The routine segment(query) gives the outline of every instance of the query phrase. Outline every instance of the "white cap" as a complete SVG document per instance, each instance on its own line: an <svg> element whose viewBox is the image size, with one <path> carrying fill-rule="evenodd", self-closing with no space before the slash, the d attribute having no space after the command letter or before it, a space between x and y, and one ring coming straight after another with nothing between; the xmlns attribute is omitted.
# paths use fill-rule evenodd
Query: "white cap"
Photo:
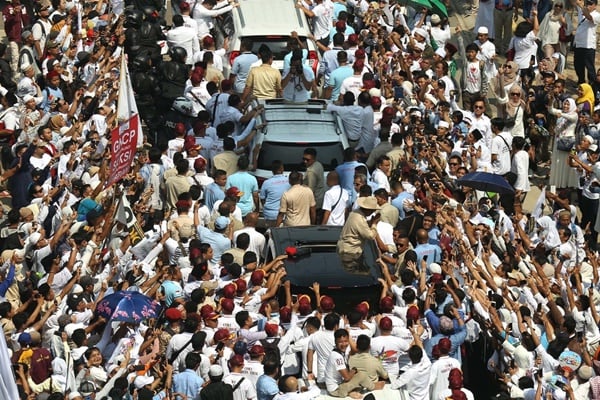
<svg viewBox="0 0 600 400"><path fill-rule="evenodd" d="M434 96L428 93L424 96L426 101L427 100L428 100L433 103L434 106L437 105L438 101Z"/></svg>
<svg viewBox="0 0 600 400"><path fill-rule="evenodd" d="M73 400L79 397L83 397L79 392L75 391L76 392L71 392L68 397L68 400Z"/></svg>
<svg viewBox="0 0 600 400"><path fill-rule="evenodd" d="M72 292L74 294L78 294L83 293L83 287L81 285L77 284L76 283L73 287Z"/></svg>
<svg viewBox="0 0 600 400"><path fill-rule="evenodd" d="M21 64L21 72L25 72L31 68L32 66L33 65L26 61Z"/></svg>
<svg viewBox="0 0 600 400"><path fill-rule="evenodd" d="M415 28L413 32L415 34L417 34L423 37L423 38L427 38L428 36L427 31L425 29L421 28Z"/></svg>
<svg viewBox="0 0 600 400"><path fill-rule="evenodd" d="M214 364L216 365L211 365L211 366L208 373L209 377L215 377L222 376L224 372L223 371L222 366Z"/></svg>
<svg viewBox="0 0 600 400"><path fill-rule="evenodd" d="M134 381L134 386L138 389L140 389L147 385L151 384L155 381L153 376L141 375L142 376L137 376Z"/></svg>
<svg viewBox="0 0 600 400"><path fill-rule="evenodd" d="M414 47L419 49L423 51L424 49L425 51L425 43L416 42L414 45Z"/></svg>
<svg viewBox="0 0 600 400"><path fill-rule="evenodd" d="M483 26L482 26L478 28L477 33L480 34L488 34L489 32L487 27Z"/></svg>
<svg viewBox="0 0 600 400"><path fill-rule="evenodd" d="M432 14L430 20L432 24L439 24L441 21L441 19L439 15L435 14Z"/></svg>
<svg viewBox="0 0 600 400"><path fill-rule="evenodd" d="M449 128L450 126L448 122L441 120L438 124L438 128Z"/></svg>
<svg viewBox="0 0 600 400"><path fill-rule="evenodd" d="M442 58L445 58L446 56L446 52L444 48L440 47L436 49L435 54L436 54Z"/></svg>
<svg viewBox="0 0 600 400"><path fill-rule="evenodd" d="M433 274L441 274L442 272L441 266L439 264L435 263L431 263L429 267L430 273Z"/></svg>

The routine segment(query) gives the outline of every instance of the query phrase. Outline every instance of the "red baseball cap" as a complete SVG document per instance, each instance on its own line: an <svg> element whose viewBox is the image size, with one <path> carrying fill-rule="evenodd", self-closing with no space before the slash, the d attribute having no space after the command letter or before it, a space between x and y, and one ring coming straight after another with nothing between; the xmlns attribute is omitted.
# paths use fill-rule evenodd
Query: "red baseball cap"
<svg viewBox="0 0 600 400"><path fill-rule="evenodd" d="M390 296L386 296L380 300L380 310L383 312L390 312L393 310L394 304L393 300Z"/></svg>
<svg viewBox="0 0 600 400"><path fill-rule="evenodd" d="M230 283L223 288L223 297L225 298L232 299L234 298L237 291L237 289L236 284L232 283Z"/></svg>
<svg viewBox="0 0 600 400"><path fill-rule="evenodd" d="M260 269L253 271L251 275L250 280L253 285L258 286L262 284L264 277L264 271Z"/></svg>
<svg viewBox="0 0 600 400"><path fill-rule="evenodd" d="M324 312L331 312L335 308L335 304L333 299L329 296L325 295L322 295L320 301L320 306Z"/></svg>
<svg viewBox="0 0 600 400"><path fill-rule="evenodd" d="M226 298L222 298L220 302L223 311L231 313L230 312L234 311L235 305L232 299Z"/></svg>
<svg viewBox="0 0 600 400"><path fill-rule="evenodd" d="M379 328L384 331L391 331L393 327L393 325L392 320L388 317L384 317L380 319L379 324Z"/></svg>
<svg viewBox="0 0 600 400"><path fill-rule="evenodd" d="M214 340L215 342L219 342L225 340L232 339L235 335L236 334L230 332L227 328L221 328L216 331L214 335Z"/></svg>

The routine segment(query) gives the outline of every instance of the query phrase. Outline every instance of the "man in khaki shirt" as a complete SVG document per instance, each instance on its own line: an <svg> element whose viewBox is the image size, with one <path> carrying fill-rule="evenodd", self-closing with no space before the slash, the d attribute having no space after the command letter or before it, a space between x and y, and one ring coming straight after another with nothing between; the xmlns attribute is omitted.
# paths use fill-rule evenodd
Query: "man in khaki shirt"
<svg viewBox="0 0 600 400"><path fill-rule="evenodd" d="M273 55L271 51L268 47L258 50L262 61L262 65L250 69L246 82L246 86L242 95L242 99L245 103L250 94L259 99L264 99L277 98L282 96L281 73L276 69L271 66L273 59Z"/></svg>
<svg viewBox="0 0 600 400"><path fill-rule="evenodd" d="M176 203L178 199L179 194L189 191L190 185L187 175L189 168L189 162L185 159L180 159L176 165L177 175L167 178L165 182L167 202L167 204L170 209L174 209Z"/></svg>
<svg viewBox="0 0 600 400"><path fill-rule="evenodd" d="M358 209L350 213L342 230L340 238L337 243L337 251L340 256L344 268L348 273L369 274L369 268L364 265L363 250L366 242L370 240L376 240L378 247L385 250L386 246L379 237L376 229L376 225L380 217L378 213L367 222L367 217L380 208L377 203L377 200L373 196L361 197L357 198Z"/></svg>
<svg viewBox="0 0 600 400"><path fill-rule="evenodd" d="M316 204L314 195L311 189L302 185L302 176L299 172L293 171L289 176L290 189L284 193L281 199L279 212L275 226L280 226L282 222L287 226L305 226L315 224L316 214Z"/></svg>
<svg viewBox="0 0 600 400"><path fill-rule="evenodd" d="M315 148L305 148L303 155L303 163L307 167L304 180L306 185L313 191L315 198L317 208L321 210L326 189L324 178L324 169L321 163L317 159L317 153Z"/></svg>
<svg viewBox="0 0 600 400"><path fill-rule="evenodd" d="M235 152L235 144L234 140L230 137L226 137L223 141L223 152L214 156L213 161L213 173L217 170L223 170L227 172L227 177L238 171L237 163L239 156Z"/></svg>
<svg viewBox="0 0 600 400"><path fill-rule="evenodd" d="M381 360L375 357L370 354L370 337L366 335L359 335L356 342L358 353L351 355L348 362L350 368L356 368L356 370L366 373L370 380L374 383L378 382L379 378L383 380L388 379L388 373L383 367Z"/></svg>

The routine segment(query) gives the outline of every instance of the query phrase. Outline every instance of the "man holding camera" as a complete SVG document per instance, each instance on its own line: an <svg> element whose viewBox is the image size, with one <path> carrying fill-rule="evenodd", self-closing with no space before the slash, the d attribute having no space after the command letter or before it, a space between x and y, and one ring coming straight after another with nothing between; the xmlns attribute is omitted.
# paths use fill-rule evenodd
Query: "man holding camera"
<svg viewBox="0 0 600 400"><path fill-rule="evenodd" d="M289 68L285 69L283 73L282 85L283 89L283 98L287 101L297 103L307 102L311 96L311 91L316 94L316 87L314 87L315 77L312 69L303 64L302 59L302 49L295 49L292 54Z"/></svg>

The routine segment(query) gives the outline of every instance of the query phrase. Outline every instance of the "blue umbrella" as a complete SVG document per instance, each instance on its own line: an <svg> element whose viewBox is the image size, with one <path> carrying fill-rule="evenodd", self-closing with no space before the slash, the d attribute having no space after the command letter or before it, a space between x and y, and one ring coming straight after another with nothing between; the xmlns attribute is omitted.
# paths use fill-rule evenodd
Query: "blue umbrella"
<svg viewBox="0 0 600 400"><path fill-rule="evenodd" d="M486 192L493 192L501 194L514 194L514 189L503 176L485 172L473 172L465 175L461 178L457 180L457 184L467 187Z"/></svg>
<svg viewBox="0 0 600 400"><path fill-rule="evenodd" d="M143 320L156 317L158 314L159 304L149 297L139 292L131 291L119 291L107 296L100 301L96 307L96 311L99 315L114 321L118 321L138 323Z"/></svg>

